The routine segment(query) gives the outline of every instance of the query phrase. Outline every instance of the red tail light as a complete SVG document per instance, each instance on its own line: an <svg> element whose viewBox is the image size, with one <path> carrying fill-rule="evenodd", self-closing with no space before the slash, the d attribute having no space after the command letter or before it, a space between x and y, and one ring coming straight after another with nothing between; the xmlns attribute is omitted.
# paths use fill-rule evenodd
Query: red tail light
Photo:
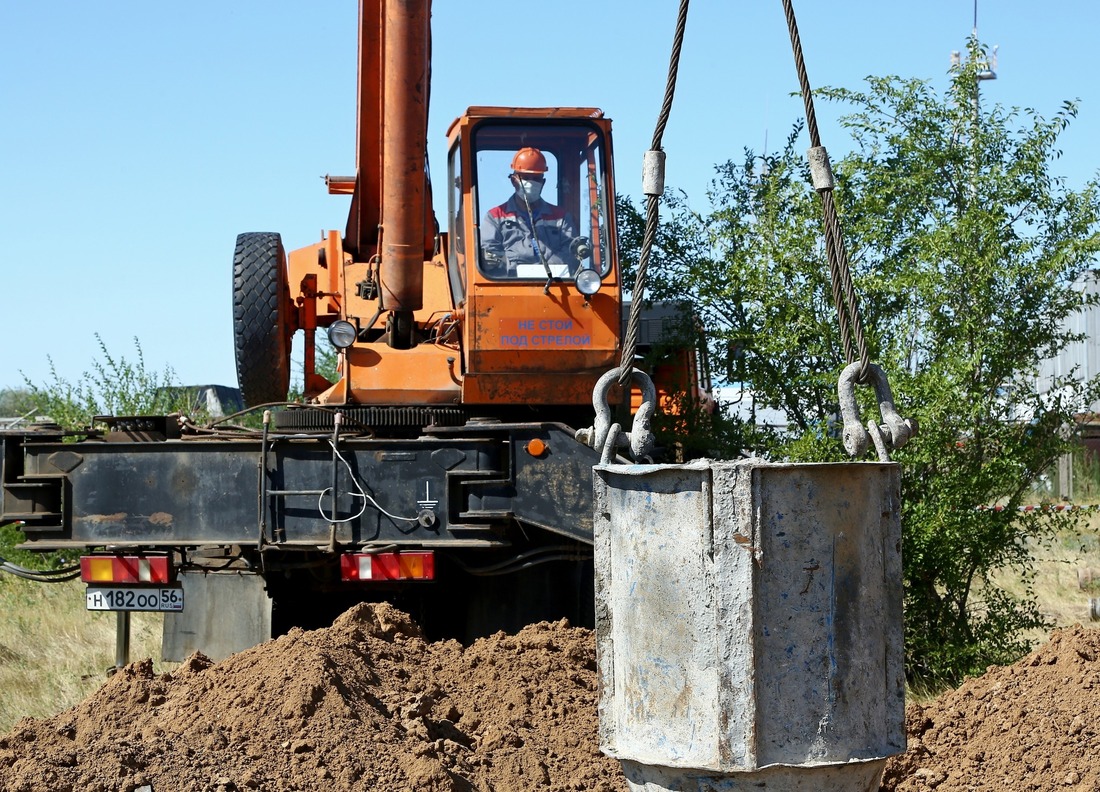
<svg viewBox="0 0 1100 792"><path fill-rule="evenodd" d="M350 554L341 556L341 576L344 581L427 580L434 580L434 554L430 551L417 551L415 552L392 552L369 554Z"/></svg>
<svg viewBox="0 0 1100 792"><path fill-rule="evenodd" d="M80 560L82 581L86 583L151 583L166 584L170 582L172 569L167 556L83 556Z"/></svg>

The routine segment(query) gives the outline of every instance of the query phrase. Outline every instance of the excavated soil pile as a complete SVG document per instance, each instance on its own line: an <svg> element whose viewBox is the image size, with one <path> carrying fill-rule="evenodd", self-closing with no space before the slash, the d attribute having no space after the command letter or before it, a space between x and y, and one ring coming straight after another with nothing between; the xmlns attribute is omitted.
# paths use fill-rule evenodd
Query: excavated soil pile
<svg viewBox="0 0 1100 792"><path fill-rule="evenodd" d="M292 633L216 664L197 654L171 674L154 675L149 661L128 666L80 705L47 720L24 719L0 741L0 791L42 790L84 792L204 790L381 790L453 791L574 790L610 792L627 788L617 762L602 755L597 748L596 669L593 633L560 623L534 625L513 636L499 634L464 648L455 642L426 643L408 616L386 605L359 605L346 613L329 629ZM889 761L882 785L887 792L1064 790L1100 792L1100 632L1077 627L1055 632L1048 643L1011 667L997 668L926 705L911 704L907 710L908 752Z"/></svg>
<svg viewBox="0 0 1100 792"><path fill-rule="evenodd" d="M153 675L149 661L129 665L79 706L46 720L23 719L0 742L0 790L40 790L84 792L134 790L147 785L155 792L182 790L586 790L607 791L627 789L618 763L597 750L596 667L593 633L560 623L532 625L514 636L496 635L465 648L455 642L427 643L406 615L386 605L359 605L341 616L331 628L307 632L299 630L215 664L197 654L171 674Z"/></svg>
<svg viewBox="0 0 1100 792"><path fill-rule="evenodd" d="M992 669L927 705L909 704L906 714L908 751L888 762L882 789L894 792L967 792L971 790L1011 792L1066 790L1074 792L1100 791L1100 632L1077 626L1054 632L1049 642L1012 666Z"/></svg>

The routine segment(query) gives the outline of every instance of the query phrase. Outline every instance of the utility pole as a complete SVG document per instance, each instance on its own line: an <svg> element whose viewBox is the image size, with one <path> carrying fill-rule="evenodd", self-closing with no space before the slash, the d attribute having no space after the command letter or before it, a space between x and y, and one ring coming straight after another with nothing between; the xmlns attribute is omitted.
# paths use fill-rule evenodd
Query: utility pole
<svg viewBox="0 0 1100 792"><path fill-rule="evenodd" d="M994 45L991 58L987 61L980 61L976 63L976 82L974 87L972 139L975 145L978 137L980 122L979 108L980 110L980 86L982 81L997 79L997 56L998 46ZM973 1L973 24L971 37L975 45L978 41L978 0ZM971 183L971 198L976 197L977 185L977 153L975 149L974 173ZM951 53L951 65L956 68L962 65L961 52L957 50Z"/></svg>
<svg viewBox="0 0 1100 792"><path fill-rule="evenodd" d="M981 81L997 79L996 71L998 46L995 44L990 60L986 62L978 62L977 82L975 89L974 104L976 117L978 110L978 95ZM978 34L977 20L978 10L978 0L974 0L973 7L973 19L972 38L976 43ZM951 65L957 67L961 65L961 52L956 50L951 53Z"/></svg>

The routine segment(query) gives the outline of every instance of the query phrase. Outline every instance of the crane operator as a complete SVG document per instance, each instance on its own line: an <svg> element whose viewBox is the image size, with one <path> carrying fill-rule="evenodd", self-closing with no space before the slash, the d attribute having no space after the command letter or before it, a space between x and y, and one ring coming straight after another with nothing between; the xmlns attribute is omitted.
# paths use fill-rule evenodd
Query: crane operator
<svg viewBox="0 0 1100 792"><path fill-rule="evenodd" d="M507 201L488 210L482 225L482 246L486 274L515 278L517 265L536 264L560 269L563 265L570 274L577 269L579 259L591 254L588 238L577 236L575 223L571 215L561 208L543 200L541 195L548 171L547 160L540 150L532 147L518 149L512 161L510 179L515 192Z"/></svg>

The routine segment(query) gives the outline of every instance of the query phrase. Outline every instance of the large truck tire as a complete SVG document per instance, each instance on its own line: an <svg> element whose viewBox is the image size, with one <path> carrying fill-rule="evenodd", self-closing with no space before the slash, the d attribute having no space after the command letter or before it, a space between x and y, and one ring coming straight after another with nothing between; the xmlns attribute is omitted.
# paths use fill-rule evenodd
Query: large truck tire
<svg viewBox="0 0 1100 792"><path fill-rule="evenodd" d="M289 390L291 338L290 314L291 306L286 272L284 248L279 233L253 232L238 235L233 260L234 318L234 337L238 383L245 406L285 401Z"/></svg>

